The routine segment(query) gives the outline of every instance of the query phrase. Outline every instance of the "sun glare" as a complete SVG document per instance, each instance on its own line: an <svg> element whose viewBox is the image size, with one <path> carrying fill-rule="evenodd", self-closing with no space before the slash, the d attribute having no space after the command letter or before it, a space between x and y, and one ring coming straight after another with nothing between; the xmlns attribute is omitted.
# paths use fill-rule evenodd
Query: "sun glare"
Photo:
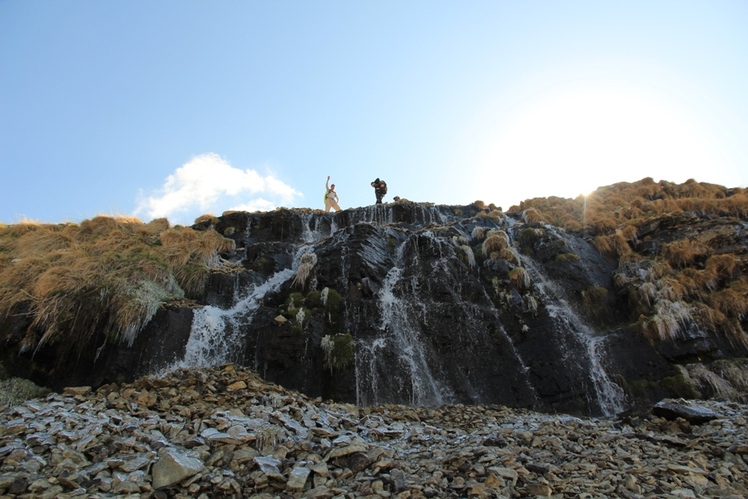
<svg viewBox="0 0 748 499"><path fill-rule="evenodd" d="M713 162L703 136L694 127L684 113L653 98L619 90L598 90L572 93L557 94L523 107L516 108L505 116L491 134L477 147L475 159L477 169L488 182L481 182L487 192L480 194L486 199L497 199L495 194L500 194L502 203L515 203L527 198L553 195L573 198L581 194L588 194L600 186L622 181L634 181L646 177L678 181L704 176Z"/></svg>

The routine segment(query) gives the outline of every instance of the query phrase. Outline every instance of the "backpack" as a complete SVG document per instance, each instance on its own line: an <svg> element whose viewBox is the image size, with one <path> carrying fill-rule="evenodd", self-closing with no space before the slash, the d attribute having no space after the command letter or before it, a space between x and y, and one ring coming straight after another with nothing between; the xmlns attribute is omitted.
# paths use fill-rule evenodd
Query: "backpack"
<svg viewBox="0 0 748 499"><path fill-rule="evenodd" d="M377 190L381 191L384 194L388 193L387 192L387 185L385 181L380 181L380 182L378 185Z"/></svg>

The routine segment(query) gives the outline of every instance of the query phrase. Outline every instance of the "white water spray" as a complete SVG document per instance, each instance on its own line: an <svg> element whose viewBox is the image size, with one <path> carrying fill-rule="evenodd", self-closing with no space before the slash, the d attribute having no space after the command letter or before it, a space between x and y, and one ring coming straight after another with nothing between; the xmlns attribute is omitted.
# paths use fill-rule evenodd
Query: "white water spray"
<svg viewBox="0 0 748 499"><path fill-rule="evenodd" d="M397 370L401 380L405 379L406 390L409 394L408 404L420 406L436 406L454 398L435 378L429 366L420 331L411 324L411 317L419 313L414 307L414 300L406 300L398 296L394 289L403 278L403 250L408 241L397 247L396 256L399 266L393 267L388 273L378 293L378 306L381 316L379 327L382 334L368 340L364 339L357 341L356 377L357 381L357 402L362 405L379 403L380 383L386 383L389 389L396 380L381 378L378 360L386 355L395 355L401 368Z"/></svg>
<svg viewBox="0 0 748 499"><path fill-rule="evenodd" d="M301 240L305 243L309 244L314 243L322 239L324 236L319 227L320 218L310 213L303 213L299 215L302 228Z"/></svg>
<svg viewBox="0 0 748 499"><path fill-rule="evenodd" d="M550 316L561 322L565 326L564 329L572 333L585 349L586 356L590 366L589 375L595 392L596 400L605 416L612 416L623 411L625 404L625 395L623 389L610 379L603 365L604 353L601 348L604 338L595 334L591 328L576 314L563 297L562 291L553 283L545 278L544 274L528 259L522 259L525 266L532 274L539 292L543 297L543 301Z"/></svg>
<svg viewBox="0 0 748 499"><path fill-rule="evenodd" d="M246 336L242 326L250 323L254 314L260 307L265 296L278 291L282 285L292 278L303 256L313 250L312 246L305 245L298 248L295 255L293 268L285 269L275 273L265 281L257 284L250 285L244 296L229 309L209 305L195 311L193 318L190 335L186 347L184 358L173 365L174 368L187 367L208 367L226 363L240 361L245 350L244 343Z"/></svg>
<svg viewBox="0 0 748 499"><path fill-rule="evenodd" d="M263 298L269 293L278 291L282 284L292 277L293 269L285 269L275 274L262 284L251 287L247 295L239 301L230 309L223 309L213 306L207 306L195 311L189 339L187 343L184 359L178 362L174 367L208 367L238 361L244 350L243 343L244 335L240 324L248 322L256 310L261 306Z"/></svg>

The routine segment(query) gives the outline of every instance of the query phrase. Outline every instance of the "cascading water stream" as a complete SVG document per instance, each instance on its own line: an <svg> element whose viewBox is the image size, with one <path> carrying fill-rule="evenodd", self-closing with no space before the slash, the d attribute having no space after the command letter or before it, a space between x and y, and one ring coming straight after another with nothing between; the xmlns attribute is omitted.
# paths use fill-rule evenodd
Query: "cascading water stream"
<svg viewBox="0 0 748 499"><path fill-rule="evenodd" d="M560 322L565 331L572 333L585 349L586 359L589 364L589 374L595 393L595 399L602 413L607 416L612 416L623 411L625 406L625 395L621 387L612 381L605 370L603 363L603 353L601 347L604 338L595 334L591 328L576 314L563 297L562 291L544 275L536 265L528 258L523 258L523 263L531 274L550 316ZM577 354L581 352L573 352Z"/></svg>
<svg viewBox="0 0 748 499"><path fill-rule="evenodd" d="M302 255L312 250L311 245L303 245L296 251L293 268L284 269L275 273L263 282L253 284L246 290L246 294L229 309L209 305L195 311L183 359L175 363L174 368L207 367L239 361L244 351L245 332L241 326L250 322L254 313L259 309L265 296L278 291L294 274Z"/></svg>
<svg viewBox="0 0 748 499"><path fill-rule="evenodd" d="M324 237L319 227L320 223L320 217L307 213L299 214L302 228L301 240L305 243L310 244L318 241L323 237Z"/></svg>
<svg viewBox="0 0 748 499"><path fill-rule="evenodd" d="M378 329L382 333L371 339L362 339L357 342L356 368L357 390L357 404L368 405L392 401L382 399L385 383L390 395L393 384L402 386L409 396L409 400L397 400L420 406L433 406L440 405L452 398L435 378L431 371L419 330L413 326L411 319L418 314L417 303L399 296L396 289L403 278L404 264L403 250L409 241L405 241L396 249L396 266L390 269L378 293L378 306L381 319ZM393 355L397 358L397 380L382 378L384 374L394 374L379 362L383 357Z"/></svg>
<svg viewBox="0 0 748 499"><path fill-rule="evenodd" d="M500 333L505 340L511 351L513 356L514 356L519 364L522 371L526 379L530 372L530 368L526 364L520 353L515 345L513 340L506 332L502 325L499 329ZM528 382L527 385L533 397L536 404L540 404L540 397L538 394L537 389ZM484 296L495 316L500 316L499 312L493 304L485 289L483 291Z"/></svg>
<svg viewBox="0 0 748 499"><path fill-rule="evenodd" d="M406 220L412 223L423 227L432 224L445 225L459 219L449 209L439 206L425 206L418 204L410 204L397 206L392 204L383 204L381 205L372 205L358 209L348 214L350 218L348 222L351 225L364 222L379 225L386 225Z"/></svg>
<svg viewBox="0 0 748 499"><path fill-rule="evenodd" d="M270 277L267 281L251 287L245 297L237 302L231 309L223 309L213 306L206 306L195 311L189 339L186 346L184 359L178 362L175 367L208 367L237 361L243 350L242 344L243 334L240 325L249 321L261 304L263 297L269 293L276 292L282 284L292 277L293 269L284 269Z"/></svg>

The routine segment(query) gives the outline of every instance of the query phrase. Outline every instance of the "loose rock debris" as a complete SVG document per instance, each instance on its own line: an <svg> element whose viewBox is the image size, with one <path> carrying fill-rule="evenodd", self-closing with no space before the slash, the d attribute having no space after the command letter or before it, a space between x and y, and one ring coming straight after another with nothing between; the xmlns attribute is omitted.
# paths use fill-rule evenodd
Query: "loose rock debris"
<svg viewBox="0 0 748 499"><path fill-rule="evenodd" d="M216 368L173 371L162 376L148 376L131 385L69 388L65 392L0 410L0 497L47 498L168 498L390 498L513 498L517 497L748 498L748 407L737 403L672 401L667 403L716 417L699 425L676 416L666 418L650 414L613 419L578 418L496 406L448 406L433 408L398 406L359 407L313 399L262 380L254 371L230 365Z"/></svg>

